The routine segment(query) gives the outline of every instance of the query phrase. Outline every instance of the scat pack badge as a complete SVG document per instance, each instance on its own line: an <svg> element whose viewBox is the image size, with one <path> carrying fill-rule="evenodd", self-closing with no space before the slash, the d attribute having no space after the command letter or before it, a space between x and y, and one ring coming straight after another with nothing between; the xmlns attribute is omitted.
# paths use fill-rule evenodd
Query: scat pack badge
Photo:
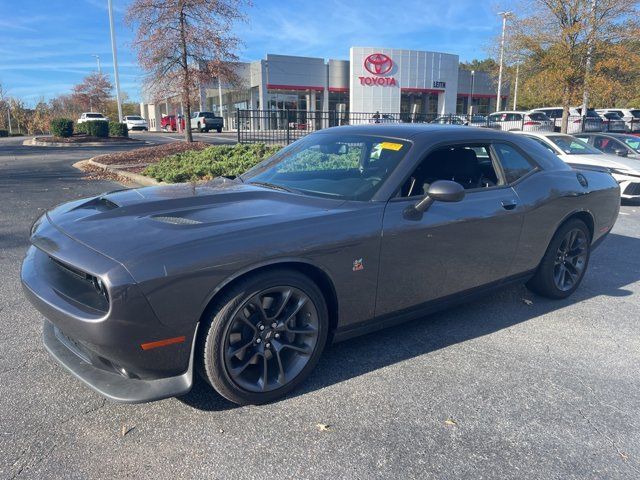
<svg viewBox="0 0 640 480"><path fill-rule="evenodd" d="M361 258L353 261L353 265L352 269L354 272L364 270L363 259Z"/></svg>

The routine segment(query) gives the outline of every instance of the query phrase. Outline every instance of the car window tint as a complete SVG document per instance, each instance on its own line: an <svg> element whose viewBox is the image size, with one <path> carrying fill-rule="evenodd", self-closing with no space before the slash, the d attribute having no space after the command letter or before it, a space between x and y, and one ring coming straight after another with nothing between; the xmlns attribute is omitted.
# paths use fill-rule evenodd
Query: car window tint
<svg viewBox="0 0 640 480"><path fill-rule="evenodd" d="M511 184L534 169L534 167L514 146L499 143L494 145L495 150L497 153L499 161L501 165L507 182Z"/></svg>
<svg viewBox="0 0 640 480"><path fill-rule="evenodd" d="M640 153L640 137L625 137L624 141L627 145L628 146L635 151Z"/></svg>
<svg viewBox="0 0 640 480"><path fill-rule="evenodd" d="M422 161L402 187L400 195L404 197L422 196L427 192L429 185L436 181L443 180L455 181L467 189L489 188L501 184L495 170L489 146L484 144L468 144L443 147L428 154Z"/></svg>

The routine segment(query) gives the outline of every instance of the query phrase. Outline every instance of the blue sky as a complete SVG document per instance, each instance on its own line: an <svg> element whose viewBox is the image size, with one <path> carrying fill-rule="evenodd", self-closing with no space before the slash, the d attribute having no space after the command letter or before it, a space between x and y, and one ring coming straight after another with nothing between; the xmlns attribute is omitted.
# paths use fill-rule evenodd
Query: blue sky
<svg viewBox="0 0 640 480"><path fill-rule="evenodd" d="M350 46L375 46L438 51L459 54L461 61L485 57L488 46L499 32L500 24L495 3L479 0L254 0L254 6L247 11L248 21L235 27L245 45L239 53L242 60L256 60L269 53L348 59ZM0 0L0 82L9 95L21 97L29 104L34 104L40 97L49 98L58 94L67 93L88 74L97 69L95 55L100 55L103 72L113 75L106 0ZM121 88L134 100L139 100L143 73L137 65L135 55L130 46L134 32L122 21L129 0L113 0L116 19L116 30Z"/></svg>

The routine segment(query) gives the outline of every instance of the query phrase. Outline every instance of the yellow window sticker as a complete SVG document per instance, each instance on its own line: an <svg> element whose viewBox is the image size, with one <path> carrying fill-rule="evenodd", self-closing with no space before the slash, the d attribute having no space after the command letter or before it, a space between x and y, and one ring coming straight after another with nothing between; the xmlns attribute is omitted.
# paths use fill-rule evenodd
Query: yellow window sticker
<svg viewBox="0 0 640 480"><path fill-rule="evenodd" d="M400 143L388 142L384 142L380 143L380 149L386 149L396 151L402 150L403 144Z"/></svg>

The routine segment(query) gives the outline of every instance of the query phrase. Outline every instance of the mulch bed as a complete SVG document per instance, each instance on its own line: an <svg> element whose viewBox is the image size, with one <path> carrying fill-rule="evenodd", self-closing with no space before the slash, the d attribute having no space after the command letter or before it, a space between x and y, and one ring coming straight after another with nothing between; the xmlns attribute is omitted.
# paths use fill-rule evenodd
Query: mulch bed
<svg viewBox="0 0 640 480"><path fill-rule="evenodd" d="M131 180L127 178L112 172L107 171L99 167L88 164L84 164L81 169L85 173L84 178L87 180L106 180L115 181L120 183L126 186L131 186L136 185Z"/></svg>
<svg viewBox="0 0 640 480"><path fill-rule="evenodd" d="M127 137L100 137L90 136L83 134L75 134L70 137L57 137L53 136L43 137L37 137L35 140L39 142L52 143L78 143L99 142L103 143L120 142L132 141L133 142L139 142L139 140Z"/></svg>
<svg viewBox="0 0 640 480"><path fill-rule="evenodd" d="M93 159L101 164L112 165L149 164L156 163L167 156L190 150L201 150L210 146L210 144L202 142L195 142L189 143L178 141L171 143L149 147L145 147L125 152L114 153L97 156ZM127 168L128 171L135 171L130 168Z"/></svg>

